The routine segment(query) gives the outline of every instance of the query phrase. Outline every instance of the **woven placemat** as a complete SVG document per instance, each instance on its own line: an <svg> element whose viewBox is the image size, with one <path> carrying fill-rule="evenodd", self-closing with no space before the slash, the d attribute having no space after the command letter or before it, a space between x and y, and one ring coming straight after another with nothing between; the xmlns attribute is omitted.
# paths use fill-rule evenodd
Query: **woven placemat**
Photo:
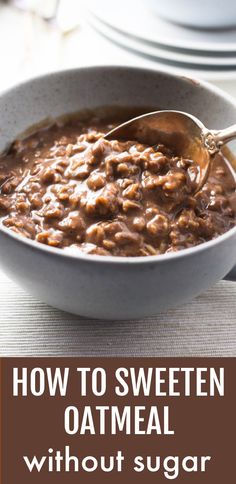
<svg viewBox="0 0 236 484"><path fill-rule="evenodd" d="M188 304L159 314L154 317L136 321L100 321L90 320L56 310L30 296L0 272L0 355L5 356L112 356L236 356L236 284L222 281L199 297Z"/></svg>

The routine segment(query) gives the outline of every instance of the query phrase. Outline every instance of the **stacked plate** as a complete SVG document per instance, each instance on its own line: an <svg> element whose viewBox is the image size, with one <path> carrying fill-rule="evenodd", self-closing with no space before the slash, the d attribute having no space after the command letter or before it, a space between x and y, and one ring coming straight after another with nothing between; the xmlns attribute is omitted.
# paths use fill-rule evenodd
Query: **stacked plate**
<svg viewBox="0 0 236 484"><path fill-rule="evenodd" d="M167 22L159 17L145 6L145 2L138 0L121 0L117 1L105 0L87 0L90 21L97 30L116 44L153 62L158 66L168 66L170 72L212 80L219 80L236 79L236 29L222 30L203 30L193 29Z"/></svg>

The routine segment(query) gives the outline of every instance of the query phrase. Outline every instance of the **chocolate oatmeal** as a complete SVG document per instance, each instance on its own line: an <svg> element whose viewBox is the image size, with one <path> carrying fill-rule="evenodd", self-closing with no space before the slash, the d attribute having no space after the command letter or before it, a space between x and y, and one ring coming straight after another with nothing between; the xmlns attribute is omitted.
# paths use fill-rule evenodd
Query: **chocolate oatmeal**
<svg viewBox="0 0 236 484"><path fill-rule="evenodd" d="M50 246L69 249L73 248L91 254L122 256L141 256L156 255L191 247L214 238L230 229L236 222L235 184L225 162L223 155L219 154L214 161L209 178L201 191L195 194L198 167L192 160L180 158L163 145L147 146L134 141L108 141L103 139L103 134L121 122L121 119L101 120L94 115L84 122L78 116L63 122L59 121L21 140L15 141L7 152L0 156L0 209L1 223L11 230L28 238Z"/></svg>

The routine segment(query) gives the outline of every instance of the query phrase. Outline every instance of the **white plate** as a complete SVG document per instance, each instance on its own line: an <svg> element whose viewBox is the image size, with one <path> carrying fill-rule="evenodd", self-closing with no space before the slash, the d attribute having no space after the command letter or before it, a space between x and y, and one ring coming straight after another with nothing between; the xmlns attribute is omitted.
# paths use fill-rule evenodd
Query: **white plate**
<svg viewBox="0 0 236 484"><path fill-rule="evenodd" d="M209 52L216 55L219 53L236 53L236 29L222 30L200 30L187 28L182 26L170 23L160 18L145 6L143 0L121 0L117 1L107 0L86 0L86 5L93 14L99 19L126 35L153 44L157 44L166 48L197 51L206 53Z"/></svg>
<svg viewBox="0 0 236 484"><path fill-rule="evenodd" d="M229 69L211 68L210 70L201 66L194 68L189 65L185 67L177 62L171 62L168 58L168 51L163 59L149 55L144 52L141 52L139 43L132 41L132 43L127 41L127 36L118 33L113 29L104 25L103 22L98 21L94 16L89 16L89 22L95 29L112 42L128 51L139 55L146 59L153 66L163 68L163 66L168 66L168 71L173 74L186 76L203 79L211 81L217 81L232 80L236 79L236 67Z"/></svg>
<svg viewBox="0 0 236 484"><path fill-rule="evenodd" d="M152 60L160 60L167 63L174 63L183 64L191 67L195 66L198 68L205 68L211 66L214 68L229 68L236 67L236 56L227 56L225 55L221 56L195 55L188 52L186 53L182 51L173 51L161 48L127 36L119 32L98 19L97 17L92 14L89 18L90 23L98 30L111 39L118 42L129 49L146 56L154 59Z"/></svg>

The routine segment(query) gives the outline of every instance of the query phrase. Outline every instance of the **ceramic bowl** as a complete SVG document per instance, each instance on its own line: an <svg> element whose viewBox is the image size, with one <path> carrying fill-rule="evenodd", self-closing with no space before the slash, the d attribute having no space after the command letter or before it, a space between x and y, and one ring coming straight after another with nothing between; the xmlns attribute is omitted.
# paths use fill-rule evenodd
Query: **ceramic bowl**
<svg viewBox="0 0 236 484"><path fill-rule="evenodd" d="M52 248L24 238L1 226L0 231L0 263L5 272L37 298L60 309L92 318L113 319L139 318L152 315L171 306L182 304L204 291L226 275L233 267L236 262L236 228L213 240L192 248L159 256L155 256L127 258L85 255L79 252L69 253L60 249ZM50 74L24 83L0 95L0 150L4 149L7 144L30 126L48 117L56 117L66 113L105 106L152 106L157 109L173 109L186 111L200 118L210 128L222 128L234 123L236 119L236 103L227 95L208 84L179 77L163 72L132 67L107 67L83 68ZM233 270L231 277L236 276Z"/></svg>
<svg viewBox="0 0 236 484"><path fill-rule="evenodd" d="M155 0L145 0L145 3L150 5L153 11L167 20L190 27L200 28L221 29L236 27L236 15L235 0L169 0L165 1Z"/></svg>

